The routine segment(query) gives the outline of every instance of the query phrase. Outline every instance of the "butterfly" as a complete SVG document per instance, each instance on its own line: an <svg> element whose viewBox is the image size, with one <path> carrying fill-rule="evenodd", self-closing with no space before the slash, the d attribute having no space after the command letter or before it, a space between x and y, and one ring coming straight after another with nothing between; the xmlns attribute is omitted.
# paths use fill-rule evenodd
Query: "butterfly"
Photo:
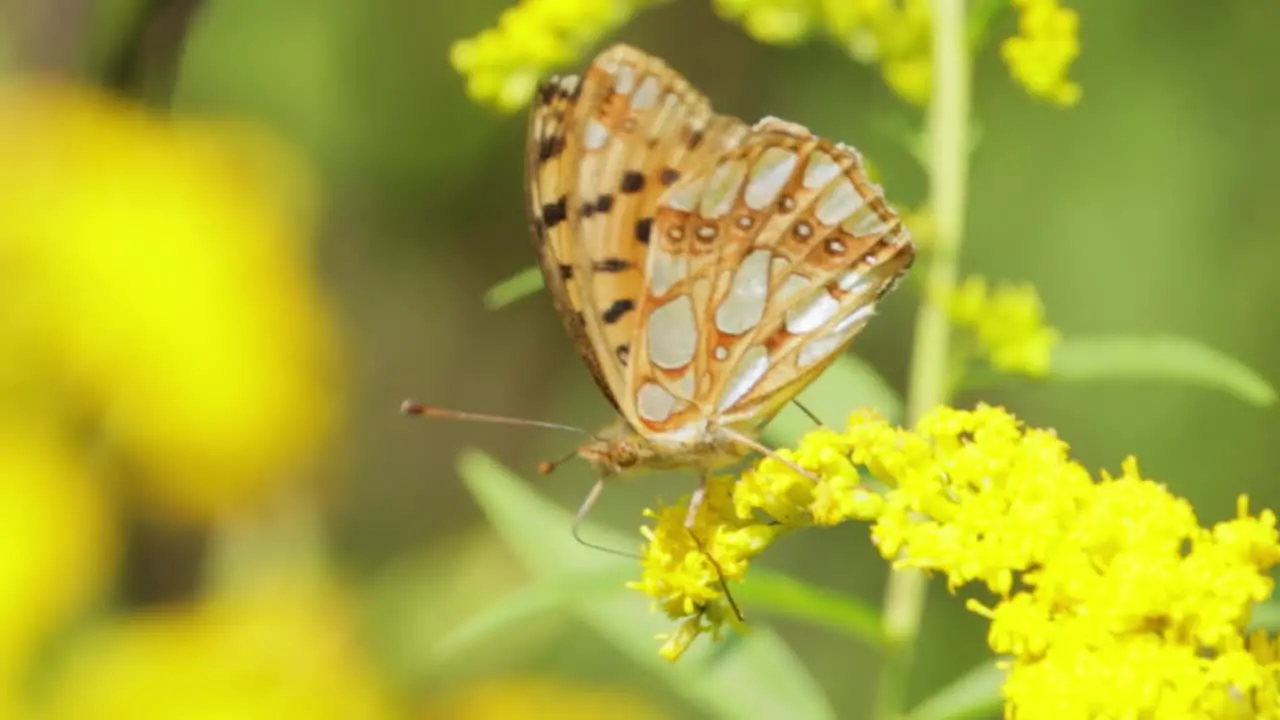
<svg viewBox="0 0 1280 720"><path fill-rule="evenodd" d="M836 358L871 318L877 301L897 285L915 259L911 235L866 172L856 149L818 137L801 125L768 116L753 125L714 112L707 98L660 59L624 44L601 51L582 75L550 76L538 86L528 130L526 172L529 223L545 284L569 334L596 383L621 417L576 450L600 475L579 514L580 521L609 478L637 468L697 468L704 477L689 506L690 527L710 470L740 460L752 450L771 453L755 439L761 428Z"/></svg>

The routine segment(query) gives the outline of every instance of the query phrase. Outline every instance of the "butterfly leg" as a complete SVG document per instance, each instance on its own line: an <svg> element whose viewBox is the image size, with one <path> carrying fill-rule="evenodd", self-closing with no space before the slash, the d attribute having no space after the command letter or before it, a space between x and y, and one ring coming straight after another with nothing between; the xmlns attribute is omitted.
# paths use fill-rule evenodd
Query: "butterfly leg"
<svg viewBox="0 0 1280 720"><path fill-rule="evenodd" d="M823 427L824 425L821 419L812 411L803 404L797 399L793 399L792 402L798 408L818 427Z"/></svg>
<svg viewBox="0 0 1280 720"><path fill-rule="evenodd" d="M715 571L725 597L737 620L745 623L745 618L741 611L728 586L722 569L716 559L707 549L694 530L697 513L704 501L709 475L704 472L700 477L698 486L691 497L684 525L687 531L700 552L707 558Z"/></svg>
<svg viewBox="0 0 1280 720"><path fill-rule="evenodd" d="M790 460L783 457L776 452L751 437L727 427L722 427L718 430L734 440L765 456L774 458L802 476L811 480L816 483L820 482L819 478Z"/></svg>
<svg viewBox="0 0 1280 720"><path fill-rule="evenodd" d="M579 544L589 548L628 558L637 559L641 557L636 554L607 547L590 542L584 539L581 534L581 527L589 512L596 502L604 489L605 480L601 478L596 482L576 513L572 525L572 535Z"/></svg>

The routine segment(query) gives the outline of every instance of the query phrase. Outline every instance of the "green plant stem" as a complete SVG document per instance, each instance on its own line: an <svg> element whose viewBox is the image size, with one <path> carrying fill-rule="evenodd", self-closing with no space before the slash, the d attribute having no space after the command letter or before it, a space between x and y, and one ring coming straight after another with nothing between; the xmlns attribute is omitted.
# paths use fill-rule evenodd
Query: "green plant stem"
<svg viewBox="0 0 1280 720"><path fill-rule="evenodd" d="M907 419L912 425L932 409L949 401L950 324L941 302L956 287L966 199L971 74L967 38L966 0L932 0L933 26L932 51L933 89L926 119L930 191L929 204L935 216L935 238L931 247L923 300L917 316L907 399ZM908 680L928 589L923 573L899 570L890 575L884 603L884 628L889 646L877 696L876 719L885 720L906 717Z"/></svg>

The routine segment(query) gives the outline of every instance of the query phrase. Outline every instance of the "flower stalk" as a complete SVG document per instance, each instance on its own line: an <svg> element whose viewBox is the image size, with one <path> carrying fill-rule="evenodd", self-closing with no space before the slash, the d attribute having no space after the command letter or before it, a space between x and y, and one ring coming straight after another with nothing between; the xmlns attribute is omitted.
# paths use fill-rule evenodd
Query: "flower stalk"
<svg viewBox="0 0 1280 720"><path fill-rule="evenodd" d="M948 402L950 394L949 378L950 324L943 300L951 295L958 282L958 260L963 234L967 190L971 72L966 36L967 16L965 0L932 0L932 93L926 116L929 186L928 206L934 211L935 235L926 275L926 293L917 315L907 398L908 425L913 425L932 409ZM925 575L913 570L899 570L891 573L884 599L884 631L889 644L878 693L875 717L884 720L906 716L908 678L928 590Z"/></svg>

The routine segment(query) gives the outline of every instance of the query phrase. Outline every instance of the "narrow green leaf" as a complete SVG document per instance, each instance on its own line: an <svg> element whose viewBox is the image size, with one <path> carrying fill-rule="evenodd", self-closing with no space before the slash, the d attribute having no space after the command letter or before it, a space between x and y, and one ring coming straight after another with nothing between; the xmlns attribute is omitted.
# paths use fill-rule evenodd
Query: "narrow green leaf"
<svg viewBox="0 0 1280 720"><path fill-rule="evenodd" d="M543 286L543 277L540 270L537 266L530 266L491 287L486 291L483 302L485 307L490 310L496 310L519 300L540 290Z"/></svg>
<svg viewBox="0 0 1280 720"><path fill-rule="evenodd" d="M896 392L870 365L853 355L844 354L798 395L797 400L816 415L825 425L835 428L842 428L851 412L858 408L869 407L876 409L893 423L901 419L903 411L902 401ZM764 437L775 446L792 446L803 435L816 427L813 421L793 404L788 404L765 429Z"/></svg>
<svg viewBox="0 0 1280 720"><path fill-rule="evenodd" d="M754 567L745 582L735 590L735 597L754 611L761 610L840 631L872 646L881 647L885 642L880 614L876 608L859 599L816 586L782 574Z"/></svg>
<svg viewBox="0 0 1280 720"><path fill-rule="evenodd" d="M1005 678L1004 671L996 667L994 660L975 667L918 705L908 716L909 720L961 720L967 718L990 716L1002 707L1003 699L1000 690Z"/></svg>
<svg viewBox="0 0 1280 720"><path fill-rule="evenodd" d="M1052 377L1065 380L1147 379L1175 381L1222 391L1254 405L1263 406L1273 404L1277 397L1275 389L1266 379L1235 359L1192 339L1174 336L1135 337L1129 336L1075 336L1066 338L1055 350L1051 364Z"/></svg>
<svg viewBox="0 0 1280 720"><path fill-rule="evenodd" d="M569 598L567 609L640 666L646 668L706 714L718 718L777 717L832 718L835 714L814 679L779 637L766 626L753 624L750 633L712 651L706 642L690 650L675 666L659 657L656 633L674 630L673 622L650 611L645 597L619 587L616 595ZM485 454L469 450L459 459L459 472L502 538L536 577L551 584L568 584L572 577L633 567L638 578L640 569L632 562L577 545L570 536L571 514L535 493L525 482ZM587 527L583 533L594 542L620 550L638 547L640 536L629 537L597 527Z"/></svg>
<svg viewBox="0 0 1280 720"><path fill-rule="evenodd" d="M505 596L480 611L445 635L433 649L433 656L438 660L443 660L472 646L500 634L510 627L563 607L574 598L582 600L613 594L635 573L624 573L620 568L571 578L566 582L539 582Z"/></svg>

